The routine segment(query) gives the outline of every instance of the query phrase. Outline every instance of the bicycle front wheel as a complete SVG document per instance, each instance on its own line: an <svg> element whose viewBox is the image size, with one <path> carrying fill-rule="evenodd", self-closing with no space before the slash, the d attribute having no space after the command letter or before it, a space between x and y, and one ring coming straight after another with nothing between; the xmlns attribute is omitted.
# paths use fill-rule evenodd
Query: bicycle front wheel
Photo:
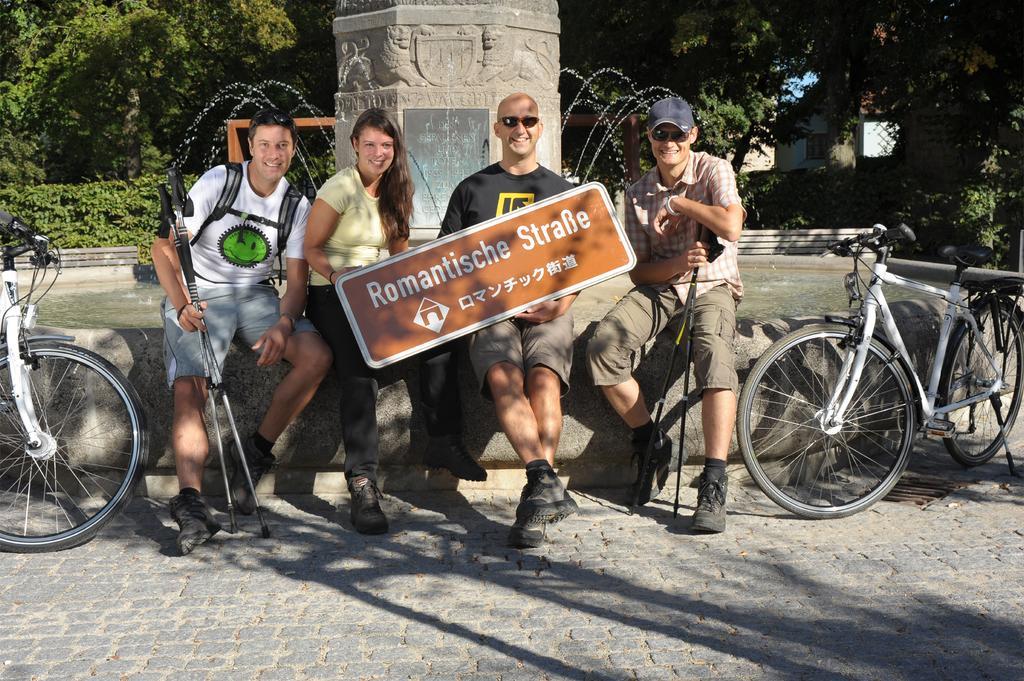
<svg viewBox="0 0 1024 681"><path fill-rule="evenodd" d="M144 416L135 390L114 366L94 353L66 343L48 341L30 342L24 352L29 392L46 445L31 451L13 395L6 353L0 361L0 548L18 552L36 552L66 549L86 542L128 502L144 467L147 451Z"/></svg>
<svg viewBox="0 0 1024 681"><path fill-rule="evenodd" d="M992 384L997 375L980 347L982 343L993 356L1002 375L1003 387L997 394L988 399L950 413L946 418L953 422L955 429L953 436L942 439L946 449L957 462L968 467L980 465L992 458L1002 446L999 423L996 417L994 400L998 401L1007 433L1012 428L1021 406L1021 383L1024 378L1024 339L1021 334L1021 314L1006 302L999 309L1000 329L997 336L996 321L988 304L981 305L974 311L979 330L978 335L966 323L960 327L948 351L939 393L944 396L945 404L951 404L977 394Z"/></svg>
<svg viewBox="0 0 1024 681"><path fill-rule="evenodd" d="M737 428L740 447L748 472L765 494L785 509L808 518L838 518L861 511L883 497L895 485L906 466L913 441L915 413L911 387L902 367L890 359L892 353L876 339L871 341L859 383L841 425L825 428L820 418L838 381L846 354L854 352L849 329L837 324L807 326L780 339L756 362L741 392Z"/></svg>

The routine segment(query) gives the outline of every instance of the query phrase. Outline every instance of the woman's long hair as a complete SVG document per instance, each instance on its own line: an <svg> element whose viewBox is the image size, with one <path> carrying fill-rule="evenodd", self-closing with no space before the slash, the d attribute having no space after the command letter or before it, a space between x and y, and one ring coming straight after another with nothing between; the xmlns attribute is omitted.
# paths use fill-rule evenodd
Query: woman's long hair
<svg viewBox="0 0 1024 681"><path fill-rule="evenodd" d="M365 128L370 127L381 131L393 139L393 159L390 166L381 177L378 194L378 208L385 235L389 243L395 240L409 238L414 188L410 173L406 149L401 131L384 109L370 108L361 113L354 124L350 139L358 147L358 138Z"/></svg>

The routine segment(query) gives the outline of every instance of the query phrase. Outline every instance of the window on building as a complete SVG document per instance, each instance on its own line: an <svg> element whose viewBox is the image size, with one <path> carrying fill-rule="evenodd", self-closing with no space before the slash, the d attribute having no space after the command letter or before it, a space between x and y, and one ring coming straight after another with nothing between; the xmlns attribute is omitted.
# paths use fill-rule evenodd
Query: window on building
<svg viewBox="0 0 1024 681"><path fill-rule="evenodd" d="M810 160L825 159L828 151L827 133L812 133L806 139L806 158Z"/></svg>
<svg viewBox="0 0 1024 681"><path fill-rule="evenodd" d="M900 136L900 128L897 123L884 121L865 121L862 126L863 136L863 157L885 157L893 154Z"/></svg>

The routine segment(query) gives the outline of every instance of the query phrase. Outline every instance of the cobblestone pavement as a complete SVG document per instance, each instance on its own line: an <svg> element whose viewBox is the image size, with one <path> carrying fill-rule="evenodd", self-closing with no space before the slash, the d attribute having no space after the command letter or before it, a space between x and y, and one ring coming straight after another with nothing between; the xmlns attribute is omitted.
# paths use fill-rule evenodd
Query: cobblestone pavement
<svg viewBox="0 0 1024 681"><path fill-rule="evenodd" d="M965 472L933 449L911 466L972 484L925 508L882 501L864 513L834 522L794 519L765 499L738 470L733 473L728 533L701 537L687 530L695 491L685 488L680 519L662 499L631 518L615 500L580 494L581 514L552 527L543 549L521 552L503 546L515 501L512 493L421 493L387 497L393 534L369 539L350 530L346 496L336 505L315 496L267 500L273 539L263 540L253 519L244 519L240 535L221 534L187 558L176 557L172 527L163 501L137 499L113 528L82 548L53 554L0 556L0 679L297 679L301 678L568 679L1023 679L1024 483L1009 478L1002 460Z"/></svg>

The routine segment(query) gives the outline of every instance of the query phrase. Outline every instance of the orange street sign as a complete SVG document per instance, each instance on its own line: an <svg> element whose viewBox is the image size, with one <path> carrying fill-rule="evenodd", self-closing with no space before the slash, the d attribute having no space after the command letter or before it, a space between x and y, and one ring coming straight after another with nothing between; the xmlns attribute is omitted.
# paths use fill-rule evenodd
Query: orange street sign
<svg viewBox="0 0 1024 681"><path fill-rule="evenodd" d="M338 277L335 287L367 365L379 368L513 316L531 306L578 291L632 269L637 260L604 187L598 183L590 183Z"/></svg>

